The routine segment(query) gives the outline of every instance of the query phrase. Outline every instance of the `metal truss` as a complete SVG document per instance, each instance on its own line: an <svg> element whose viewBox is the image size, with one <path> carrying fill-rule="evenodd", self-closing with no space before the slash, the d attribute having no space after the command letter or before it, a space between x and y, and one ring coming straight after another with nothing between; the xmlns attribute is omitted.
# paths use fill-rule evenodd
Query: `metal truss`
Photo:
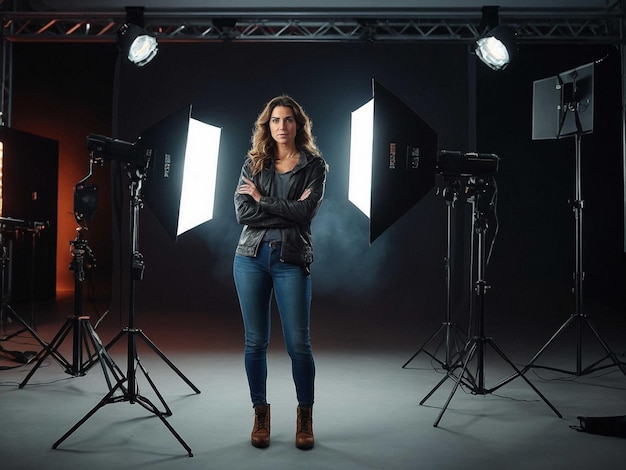
<svg viewBox="0 0 626 470"><path fill-rule="evenodd" d="M488 27L484 22L481 11L469 8L443 9L412 8L406 9L345 9L309 10L299 9L286 10L214 9L208 8L200 11L182 10L146 10L144 14L144 28L156 36L159 43L176 42L312 42L316 41L337 42L442 42L471 43L480 37ZM2 49L2 93L0 105L0 124L11 124L12 52L14 42L116 42L117 32L126 19L125 11L88 12L24 11L2 11ZM514 28L519 43L587 44L591 43L620 44L624 55L624 0L614 0L604 8L561 9L498 8L499 22Z"/></svg>
<svg viewBox="0 0 626 470"><path fill-rule="evenodd" d="M145 28L161 42L247 41L253 42L282 41L286 42L311 41L375 41L379 42L426 41L469 42L478 39L485 30L480 11L459 9L438 11L410 9L400 10L330 11L326 12L306 11L281 12L269 11L145 11ZM618 43L621 38L621 25L624 15L620 1L603 10L593 9L551 10L499 9L499 21L515 29L520 43ZM104 42L115 41L117 30L126 20L124 12L4 12L3 17L4 39L11 42Z"/></svg>

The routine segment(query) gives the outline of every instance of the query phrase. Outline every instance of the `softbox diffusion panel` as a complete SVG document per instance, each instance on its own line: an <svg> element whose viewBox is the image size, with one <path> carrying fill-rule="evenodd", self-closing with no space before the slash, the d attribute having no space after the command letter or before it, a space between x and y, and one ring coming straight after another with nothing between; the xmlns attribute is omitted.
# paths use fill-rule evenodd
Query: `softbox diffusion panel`
<svg viewBox="0 0 626 470"><path fill-rule="evenodd" d="M183 233L203 223L212 219L215 195L217 166L221 129L197 120L191 117L191 105L168 116L143 132L137 144L151 157L146 176L144 195L145 200L170 237L174 240Z"/></svg>
<svg viewBox="0 0 626 470"><path fill-rule="evenodd" d="M433 129L403 102L379 83L373 80L373 113L370 102L356 111L360 126L356 126L354 112L351 141L350 188L368 183L368 177L357 178L357 172L353 171L353 167L361 168L368 165L371 167L370 208L369 214L361 208L364 202L357 203L351 196L356 191L349 189L349 199L370 218L370 244L408 211L434 187L437 159L437 136ZM358 142L358 151L354 151L354 145Z"/></svg>

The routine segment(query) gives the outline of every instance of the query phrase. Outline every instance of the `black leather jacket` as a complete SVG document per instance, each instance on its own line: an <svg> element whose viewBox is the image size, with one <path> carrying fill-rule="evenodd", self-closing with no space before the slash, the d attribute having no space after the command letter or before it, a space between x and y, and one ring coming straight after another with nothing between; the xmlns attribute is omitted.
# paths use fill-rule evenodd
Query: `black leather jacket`
<svg viewBox="0 0 626 470"><path fill-rule="evenodd" d="M300 158L290 177L287 200L270 196L274 177L274 166L270 164L256 175L252 177L251 161L248 156L243 165L238 185L243 183L242 176L252 180L262 196L258 204L251 196L235 193L234 199L237 221L244 225L235 253L246 256L255 257L267 228L282 228L281 261L293 264L307 266L313 262L313 249L311 231L311 221L318 211L324 195L327 167L325 162L322 158L301 153ZM310 194L304 201L297 201L307 188L312 189Z"/></svg>

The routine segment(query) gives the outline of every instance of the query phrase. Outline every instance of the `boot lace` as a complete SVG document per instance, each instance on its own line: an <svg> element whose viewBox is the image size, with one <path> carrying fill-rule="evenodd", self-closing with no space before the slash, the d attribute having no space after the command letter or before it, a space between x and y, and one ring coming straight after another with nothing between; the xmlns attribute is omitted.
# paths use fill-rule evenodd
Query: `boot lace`
<svg viewBox="0 0 626 470"><path fill-rule="evenodd" d="M256 417L257 418L255 431L257 431L268 428L267 412L265 411L260 411L262 412L257 412Z"/></svg>
<svg viewBox="0 0 626 470"><path fill-rule="evenodd" d="M300 425L300 432L303 433L311 434L311 426L310 428L311 421L306 412L301 412L299 417Z"/></svg>

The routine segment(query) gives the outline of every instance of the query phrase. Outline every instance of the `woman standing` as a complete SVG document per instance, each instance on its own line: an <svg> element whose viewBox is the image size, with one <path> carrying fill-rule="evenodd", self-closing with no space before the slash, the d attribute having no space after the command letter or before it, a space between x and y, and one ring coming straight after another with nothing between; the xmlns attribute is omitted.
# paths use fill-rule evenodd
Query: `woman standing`
<svg viewBox="0 0 626 470"><path fill-rule="evenodd" d="M313 260L311 221L318 211L324 194L327 166L318 149L311 131L312 123L300 105L289 96L278 96L269 101L257 118L252 138L252 144L242 168L238 186L234 198L237 220L243 227L234 258L234 278L242 313L245 335L245 365L255 417L251 438L254 447L267 447L270 443L270 408L266 395L267 363L266 358L270 335L270 307L273 292L278 307L286 348L291 360L297 399L296 446L301 449L311 449L314 445L312 422L315 368L310 341L311 280L309 267Z"/></svg>

